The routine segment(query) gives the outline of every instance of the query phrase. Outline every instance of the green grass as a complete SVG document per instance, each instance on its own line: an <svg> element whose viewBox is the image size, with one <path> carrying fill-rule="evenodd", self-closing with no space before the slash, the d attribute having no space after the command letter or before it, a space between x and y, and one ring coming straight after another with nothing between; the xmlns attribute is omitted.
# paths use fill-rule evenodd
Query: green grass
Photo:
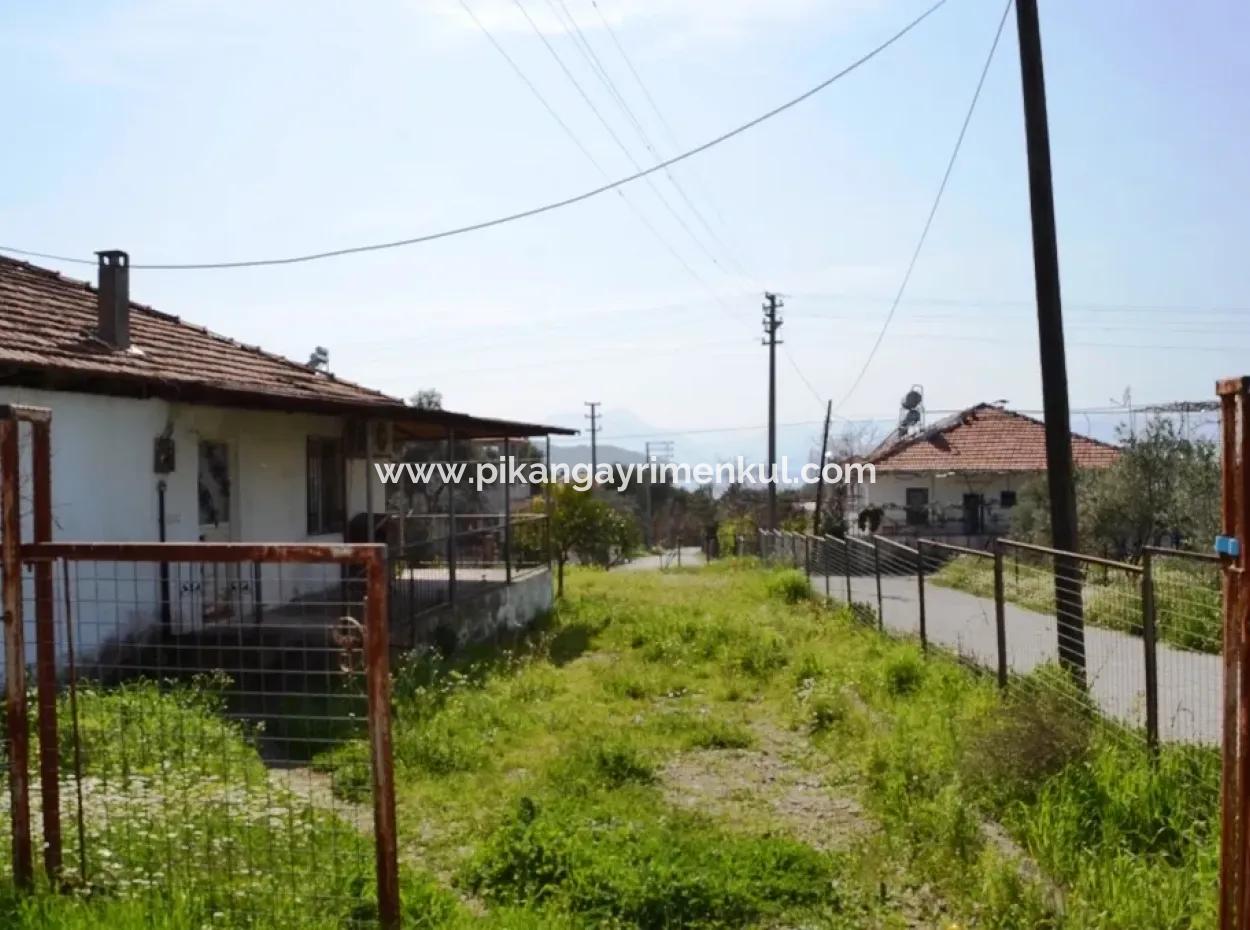
<svg viewBox="0 0 1250 930"><path fill-rule="evenodd" d="M82 687L78 695L86 863L80 861L73 806L66 806L63 837L69 893L19 896L6 886L0 893L0 926L22 928L136 927L185 930L208 927L334 930L368 920L374 909L372 841L322 802L313 802L271 778L253 742L259 731L227 718L225 694L230 683L203 677L187 685L137 680L114 688ZM63 804L72 805L78 791L69 764L74 757L68 703L60 707ZM450 914L458 905L456 898L410 870L404 880L414 901L443 894Z"/></svg>
<svg viewBox="0 0 1250 930"><path fill-rule="evenodd" d="M1221 597L1218 574L1207 567L1178 564L1155 564L1152 573L1154 579L1157 628L1160 640L1185 649L1219 654L1222 641ZM1082 592L1086 623L1137 635L1142 633L1142 606L1139 579L1121 571L1090 565ZM1054 614L1054 581L1048 567L1023 560L1018 564L1010 557L1004 564L1004 594L1007 601L1040 613ZM929 582L987 598L994 598L993 565L992 559L960 555L945 564L932 575Z"/></svg>
<svg viewBox="0 0 1250 930"><path fill-rule="evenodd" d="M394 733L398 815L407 926L424 928L831 928L965 927L1088 930L1213 927L1217 760L1206 750L1166 748L1154 764L1136 739L1098 722L1059 673L1045 670L1002 697L991 681L950 660L888 637L811 599L792 573L766 571L749 561L729 561L704 570L642 573L571 570L567 599L539 628L514 641L447 657L428 650L396 663ZM306 838L281 849L232 850L263 876L333 843L351 851L331 905L307 900L328 883L308 881L261 909L231 903L241 890L255 903L262 888L231 877L220 854L194 859L202 874L181 880L178 893L103 886L77 896L0 897L0 925L27 928L343 927L368 899L372 860L367 841L341 821L313 816ZM250 782L265 775L244 731L221 720L213 697L137 687L89 697L92 768L150 778L167 768L159 751L122 758L107 733L151 713L230 749L177 759L187 783ZM358 742L316 758L343 803L366 797L369 756ZM159 862L161 821L129 817L133 844L116 847L129 875ZM201 803L182 814L188 833L239 827L213 820L234 815ZM1026 867L985 828L995 821L1035 865Z"/></svg>

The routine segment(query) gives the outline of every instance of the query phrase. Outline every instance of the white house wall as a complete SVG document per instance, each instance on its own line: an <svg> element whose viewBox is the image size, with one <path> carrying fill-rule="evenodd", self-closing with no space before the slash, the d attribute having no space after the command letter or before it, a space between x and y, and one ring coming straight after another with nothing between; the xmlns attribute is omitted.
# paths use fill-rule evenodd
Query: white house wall
<svg viewBox="0 0 1250 930"><path fill-rule="evenodd" d="M928 488L930 513L940 507L949 532L962 532L963 495L976 493L982 495L984 502L984 533L1003 534L1010 528L1011 510L1000 505L1001 492L1005 490L1017 492L1042 472L981 473L902 473L877 471L875 483L865 485L863 507L873 504L884 509L882 532L906 529L906 493L909 488ZM931 525L935 530L939 525L934 521Z"/></svg>
<svg viewBox="0 0 1250 930"><path fill-rule="evenodd" d="M310 537L307 533L306 440L309 435L340 437L343 423L336 417L265 412L0 386L0 403L27 404L52 409L51 454L54 538L59 541L153 542L159 539L157 482L166 481L166 530L169 541L196 541L200 537L198 498L198 444L201 439L228 442L233 453L230 540L271 542L342 541L342 534ZM156 565L129 567L85 563L71 568L71 585L78 612L79 646L86 655L106 639L157 621L160 597L148 598L156 589ZM267 565L261 577L263 600L266 605L324 589L339 578L338 566ZM176 470L166 475L154 474L154 440L171 426L176 452ZM23 478L24 539L31 538L29 472ZM22 467L29 469L29 441L23 427ZM28 651L34 635L28 616ZM173 566L178 577L186 567Z"/></svg>

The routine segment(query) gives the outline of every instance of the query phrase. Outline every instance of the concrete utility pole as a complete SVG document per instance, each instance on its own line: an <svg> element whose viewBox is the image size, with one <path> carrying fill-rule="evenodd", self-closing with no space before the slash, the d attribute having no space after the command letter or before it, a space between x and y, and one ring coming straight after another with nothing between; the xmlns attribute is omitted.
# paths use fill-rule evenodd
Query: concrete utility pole
<svg viewBox="0 0 1250 930"><path fill-rule="evenodd" d="M765 334L762 344L767 345L769 349L768 426L768 458L770 466L770 473L768 485L768 530L777 530L777 489L776 470L777 466L776 443L776 347L779 343L776 337L777 330L782 324L777 315L777 311L783 304L775 293L765 292L765 298L763 323Z"/></svg>
<svg viewBox="0 0 1250 930"><path fill-rule="evenodd" d="M597 412L597 408L601 406L600 402L584 402L591 412L585 417L590 420L591 458L592 481L597 469L597 435L599 428L599 420Z"/></svg>
<svg viewBox="0 0 1250 930"><path fill-rule="evenodd" d="M1046 443L1053 548L1073 552L1077 547L1077 522L1068 391L1046 99L1037 0L1016 0L1016 6L1026 136ZM1081 575L1078 564L1068 556L1054 556L1058 648L1059 660L1082 684L1085 679L1085 647Z"/></svg>
<svg viewBox="0 0 1250 930"><path fill-rule="evenodd" d="M821 536L821 511L823 499L825 466L828 452L829 433L832 410L832 401L828 400L824 425L821 452L819 462L820 471L818 477L813 524L813 535Z"/></svg>

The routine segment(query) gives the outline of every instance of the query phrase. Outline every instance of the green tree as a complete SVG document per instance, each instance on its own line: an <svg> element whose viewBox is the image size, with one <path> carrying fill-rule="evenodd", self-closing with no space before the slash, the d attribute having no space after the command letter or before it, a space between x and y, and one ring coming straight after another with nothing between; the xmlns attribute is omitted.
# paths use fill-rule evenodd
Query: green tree
<svg viewBox="0 0 1250 930"><path fill-rule="evenodd" d="M615 552L626 550L638 544L639 532L637 521L597 496L590 490L580 490L569 484L553 484L550 489L551 505L549 513L551 543L557 565L557 596L564 596L564 566L573 558L608 567ZM547 503L541 498L535 498L530 507L536 512L543 512ZM530 535L542 532L540 527L534 526L524 530ZM533 540L521 539L521 546L528 546Z"/></svg>
<svg viewBox="0 0 1250 930"><path fill-rule="evenodd" d="M1172 420L1160 415L1150 420L1139 434L1126 436L1121 426L1122 454L1112 466L1100 471L1084 471L1077 475L1078 522L1083 549L1122 557L1137 555L1143 546L1163 542L1188 547L1201 546L1216 534L1219 520L1220 476L1217 449L1212 441L1182 437ZM1050 525L1045 477L1024 487L1012 518L1012 534L1030 540L1049 543Z"/></svg>

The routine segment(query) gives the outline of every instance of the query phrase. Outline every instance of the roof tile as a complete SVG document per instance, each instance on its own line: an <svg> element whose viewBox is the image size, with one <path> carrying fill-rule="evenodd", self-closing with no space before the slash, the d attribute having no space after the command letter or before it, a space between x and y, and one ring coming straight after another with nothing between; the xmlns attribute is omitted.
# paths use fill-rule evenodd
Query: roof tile
<svg viewBox="0 0 1250 930"><path fill-rule="evenodd" d="M1044 424L1034 418L989 404L980 404L941 421L913 436L887 442L866 458L880 472L966 471L996 472L1011 471L1046 471L1047 463ZM1114 445L1073 433L1072 440L1074 464L1079 468L1100 468L1110 466L1120 454Z"/></svg>

